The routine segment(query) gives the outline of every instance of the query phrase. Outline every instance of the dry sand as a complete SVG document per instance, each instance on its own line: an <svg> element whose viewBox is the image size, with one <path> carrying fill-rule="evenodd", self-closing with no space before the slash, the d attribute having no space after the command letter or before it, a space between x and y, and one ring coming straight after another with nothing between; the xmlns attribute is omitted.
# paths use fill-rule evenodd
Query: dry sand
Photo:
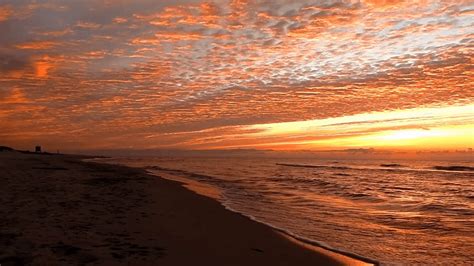
<svg viewBox="0 0 474 266"><path fill-rule="evenodd" d="M16 152L0 152L0 262L1 266L30 264L37 265L252 265L327 265L358 264L362 262L323 249L304 246L264 225L227 210L217 202L184 189L180 183L145 174L144 170L81 161L79 156L23 154Z"/></svg>

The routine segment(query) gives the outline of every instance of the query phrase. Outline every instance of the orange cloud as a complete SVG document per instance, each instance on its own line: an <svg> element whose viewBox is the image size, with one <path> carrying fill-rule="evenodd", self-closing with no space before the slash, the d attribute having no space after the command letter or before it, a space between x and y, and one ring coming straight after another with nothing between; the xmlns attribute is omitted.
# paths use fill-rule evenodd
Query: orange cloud
<svg viewBox="0 0 474 266"><path fill-rule="evenodd" d="M367 0L363 1L373 5L378 6L386 6L399 4L405 2L404 0Z"/></svg>
<svg viewBox="0 0 474 266"><path fill-rule="evenodd" d="M117 17L113 19L113 22L116 23L120 24L125 23L129 20L125 19L127 18Z"/></svg>
<svg viewBox="0 0 474 266"><path fill-rule="evenodd" d="M19 88L14 88L12 89L11 89L9 94L5 95L0 95L0 103L3 104L21 104L30 103L30 101L25 95L23 91Z"/></svg>
<svg viewBox="0 0 474 266"><path fill-rule="evenodd" d="M44 78L48 76L48 70L52 67L50 63L43 61L39 61L35 63L35 71L36 77L40 78Z"/></svg>
<svg viewBox="0 0 474 266"><path fill-rule="evenodd" d="M334 145L365 136L382 137L377 133L401 130L418 130L425 122L413 116L413 123L402 125L373 121L373 127L366 125L343 136L344 126L336 127L316 139L304 129L286 134L255 135L262 130L250 126L342 117L368 113L415 109L422 107L466 106L472 104L474 82L472 64L473 15L468 1L311 1L172 1L164 0L150 4L146 1L98 1L93 9L86 5L69 3L28 6L20 3L12 4L13 10L28 10L28 15L11 21L13 28L26 29L1 38L0 81L8 86L22 88L23 93L34 92L36 108L26 113L16 105L2 111L9 123L0 134L12 140L54 135L57 142L72 147L86 143L91 146L112 147L127 138L136 147L216 148L221 147L315 147L320 144ZM439 122L453 127L459 122L455 116L450 116ZM25 127L13 123L13 119L21 114ZM75 132L77 137L74 143L67 139L70 132ZM331 142L336 135L347 140L340 142ZM48 11L49 17L40 16L44 10ZM21 137L14 137L16 132L24 132ZM41 122L45 127L32 127Z"/></svg>
<svg viewBox="0 0 474 266"><path fill-rule="evenodd" d="M45 55L35 59L34 66L34 73L36 78L41 79L48 78L50 74L51 71L56 68L60 60L59 58L53 58L49 56Z"/></svg>
<svg viewBox="0 0 474 266"><path fill-rule="evenodd" d="M0 6L0 22L8 20L9 18L13 13L13 11L10 6Z"/></svg>
<svg viewBox="0 0 474 266"><path fill-rule="evenodd" d="M97 23L84 21L78 21L75 26L80 28L87 29L98 29L101 25Z"/></svg>
<svg viewBox="0 0 474 266"><path fill-rule="evenodd" d="M69 34L73 32L71 29L67 28L65 29L56 31L52 31L42 32L40 34L45 36L56 37L60 37Z"/></svg>
<svg viewBox="0 0 474 266"><path fill-rule="evenodd" d="M29 42L21 43L14 46L18 49L33 50L43 50L50 49L58 45L58 43L53 41L31 41L33 42Z"/></svg>

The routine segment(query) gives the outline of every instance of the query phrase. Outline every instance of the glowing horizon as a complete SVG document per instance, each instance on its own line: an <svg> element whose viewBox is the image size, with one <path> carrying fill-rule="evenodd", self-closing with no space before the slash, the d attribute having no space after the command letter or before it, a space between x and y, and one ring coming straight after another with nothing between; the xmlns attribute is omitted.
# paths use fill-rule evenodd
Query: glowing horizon
<svg viewBox="0 0 474 266"><path fill-rule="evenodd" d="M474 104L469 105L429 108L421 108L383 112L367 113L341 117L314 120L246 126L241 130L253 132L240 134L241 141L251 142L246 146L268 147L277 146L281 149L313 149L317 150L330 149L337 147L342 149L349 148L389 148L419 150L464 149L474 147L474 126L473 122L474 112ZM224 146L219 148L234 148L243 146ZM448 120L449 124L441 125ZM445 142L440 146L440 140ZM277 142L271 141L278 138Z"/></svg>
<svg viewBox="0 0 474 266"><path fill-rule="evenodd" d="M145 149L217 149L244 148L289 150L308 149L313 150L363 148L406 150L467 149L473 147L474 110L474 2L467 0L454 1L322 0L227 0L103 1L93 0L86 3L74 1L7 1L0 4L0 144L27 149L39 144L52 149L105 149L122 148Z"/></svg>

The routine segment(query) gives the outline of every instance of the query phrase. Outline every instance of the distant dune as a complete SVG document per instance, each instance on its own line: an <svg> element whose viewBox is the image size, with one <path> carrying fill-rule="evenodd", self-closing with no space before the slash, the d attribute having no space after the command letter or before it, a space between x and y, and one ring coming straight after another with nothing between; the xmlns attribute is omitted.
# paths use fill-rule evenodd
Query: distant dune
<svg viewBox="0 0 474 266"><path fill-rule="evenodd" d="M16 151L14 149L6 146L0 146L0 152L7 151Z"/></svg>

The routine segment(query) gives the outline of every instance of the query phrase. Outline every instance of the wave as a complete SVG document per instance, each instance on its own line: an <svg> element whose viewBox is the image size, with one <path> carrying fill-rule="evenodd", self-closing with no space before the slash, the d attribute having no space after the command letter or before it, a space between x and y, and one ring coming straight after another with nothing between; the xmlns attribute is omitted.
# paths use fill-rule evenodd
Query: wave
<svg viewBox="0 0 474 266"><path fill-rule="evenodd" d="M379 261L366 256L363 256L357 253L348 251L344 249L340 248L335 248L331 246L324 242L301 236L283 228L279 227L267 222L265 222L251 215L246 214L228 206L226 204L220 203L228 210L237 213L246 217L254 221L268 226L278 232L286 236L294 239L302 243L310 246L317 247L328 250L337 254L340 254L348 257L354 259L376 266L380 265Z"/></svg>
<svg viewBox="0 0 474 266"><path fill-rule="evenodd" d="M155 170L167 172L176 174L180 174L200 180L219 180L219 178L212 176L199 174L187 171L176 169L166 168L158 166L146 166L145 169L150 170Z"/></svg>
<svg viewBox="0 0 474 266"><path fill-rule="evenodd" d="M189 171L177 169L163 167L154 165L155 166L148 166L142 167L149 171L158 171L165 172L169 174L175 175L200 182L203 182L215 186L226 187L230 185L236 187L241 188L240 184L241 180L235 179L236 180L225 179L219 176L202 174L197 173Z"/></svg>
<svg viewBox="0 0 474 266"><path fill-rule="evenodd" d="M298 164L280 163L276 163L276 165L288 167L308 168L321 169L349 170L368 170L391 171L401 171L432 172L436 171L443 172L474 172L474 167L466 166L434 166L430 168L410 168L410 167L398 164L380 164L380 167L355 167L343 166L321 165Z"/></svg>
<svg viewBox="0 0 474 266"><path fill-rule="evenodd" d="M275 164L281 166L293 167L310 168L327 168L344 170L349 169L355 169L350 167L344 166L337 166L319 165L296 164L278 163Z"/></svg>
<svg viewBox="0 0 474 266"><path fill-rule="evenodd" d="M289 167L308 168L323 169L346 170L381 170L385 171L400 170L409 170L418 171L422 169L416 169L404 168L407 167L402 165L396 164L383 164L379 165L382 167L356 167L344 166L322 165L317 165L299 164L277 163L276 164L276 165ZM337 174L336 175L345 176L348 174Z"/></svg>
<svg viewBox="0 0 474 266"><path fill-rule="evenodd" d="M268 226L277 232L289 238L296 240L296 241L309 246L317 247L339 254L376 266L380 265L379 261L359 254L354 252L351 252L341 248L335 248L325 242L319 241L296 234L291 231L262 220L252 215L238 210L230 206L229 200L225 198L220 199L214 198L216 200L226 209L233 212L248 218L254 221ZM203 176L198 174L181 170L159 167L161 166L149 166L143 168L150 170L158 170L173 173L179 173L184 174L188 177L193 176ZM185 186L189 190L195 193L199 193ZM157 175L154 172L148 172L153 175Z"/></svg>
<svg viewBox="0 0 474 266"><path fill-rule="evenodd" d="M380 164L381 167L406 167L406 166L398 164Z"/></svg>
<svg viewBox="0 0 474 266"><path fill-rule="evenodd" d="M474 171L474 167L466 166L454 165L456 166L435 166L431 168L435 170L452 171Z"/></svg>

